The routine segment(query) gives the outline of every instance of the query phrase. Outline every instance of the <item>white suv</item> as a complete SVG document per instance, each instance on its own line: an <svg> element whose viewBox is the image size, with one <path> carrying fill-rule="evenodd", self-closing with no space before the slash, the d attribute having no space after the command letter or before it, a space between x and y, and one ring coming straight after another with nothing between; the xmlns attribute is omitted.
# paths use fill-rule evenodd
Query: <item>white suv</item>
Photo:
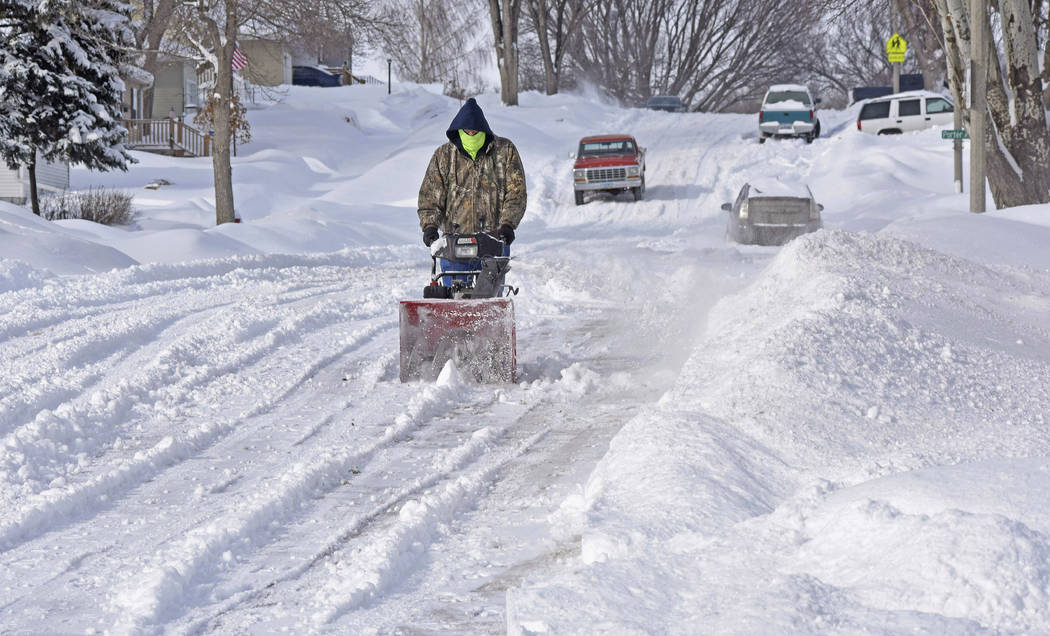
<svg viewBox="0 0 1050 636"><path fill-rule="evenodd" d="M929 91L912 91L889 95L869 100L863 105L858 116L857 127L860 132L876 134L897 134L936 126L951 125L953 121L953 104L943 96Z"/></svg>

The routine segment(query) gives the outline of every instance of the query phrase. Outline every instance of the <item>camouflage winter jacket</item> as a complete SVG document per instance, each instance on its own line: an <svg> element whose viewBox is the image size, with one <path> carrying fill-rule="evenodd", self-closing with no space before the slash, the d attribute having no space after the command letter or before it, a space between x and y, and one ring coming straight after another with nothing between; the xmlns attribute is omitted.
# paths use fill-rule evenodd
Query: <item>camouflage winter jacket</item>
<svg viewBox="0 0 1050 636"><path fill-rule="evenodd" d="M418 198L418 212L421 229L435 225L445 232L452 232L456 223L461 234L488 231L494 233L505 223L516 229L526 209L526 187L523 166L519 155L512 141L493 135L474 99L469 99L454 120L447 133L449 140L434 152L420 188ZM486 139L475 160L462 148L458 133L459 129L472 129L486 132Z"/></svg>

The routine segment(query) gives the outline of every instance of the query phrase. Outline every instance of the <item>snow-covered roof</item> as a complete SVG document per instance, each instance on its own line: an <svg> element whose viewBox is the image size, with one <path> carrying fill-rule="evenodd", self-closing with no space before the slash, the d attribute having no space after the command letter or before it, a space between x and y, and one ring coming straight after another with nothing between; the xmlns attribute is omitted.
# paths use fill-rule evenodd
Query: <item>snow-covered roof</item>
<svg viewBox="0 0 1050 636"><path fill-rule="evenodd" d="M760 110L767 111L792 111L796 110L801 111L810 109L812 106L796 100L784 100L771 103L763 103Z"/></svg>
<svg viewBox="0 0 1050 636"><path fill-rule="evenodd" d="M768 91L773 92L778 92L797 91L808 92L808 87L800 84L777 84L769 87Z"/></svg>
<svg viewBox="0 0 1050 636"><path fill-rule="evenodd" d="M150 73L138 66L130 64L125 64L121 66L121 76L126 82L135 83L144 86L151 86L154 81L154 76Z"/></svg>
<svg viewBox="0 0 1050 636"><path fill-rule="evenodd" d="M805 184L797 182L788 182L770 179L750 181L751 188L749 192L749 198L760 197L786 197L811 198L810 192L808 188Z"/></svg>
<svg viewBox="0 0 1050 636"><path fill-rule="evenodd" d="M908 91L886 95L878 97L861 100L862 103L867 103L880 102L903 98L940 97L952 102L951 98L940 93L927 90L917 90L913 91Z"/></svg>

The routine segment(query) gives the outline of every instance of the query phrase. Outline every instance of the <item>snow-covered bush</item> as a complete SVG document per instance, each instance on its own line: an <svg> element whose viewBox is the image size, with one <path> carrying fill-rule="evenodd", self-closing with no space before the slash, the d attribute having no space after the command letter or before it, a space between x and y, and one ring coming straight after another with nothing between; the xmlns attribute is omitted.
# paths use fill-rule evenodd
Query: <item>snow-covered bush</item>
<svg viewBox="0 0 1050 636"><path fill-rule="evenodd" d="M80 192L71 192L41 199L41 215L48 220L82 219L106 225L127 225L134 219L134 211L132 207L132 195L124 191L103 188L99 187Z"/></svg>

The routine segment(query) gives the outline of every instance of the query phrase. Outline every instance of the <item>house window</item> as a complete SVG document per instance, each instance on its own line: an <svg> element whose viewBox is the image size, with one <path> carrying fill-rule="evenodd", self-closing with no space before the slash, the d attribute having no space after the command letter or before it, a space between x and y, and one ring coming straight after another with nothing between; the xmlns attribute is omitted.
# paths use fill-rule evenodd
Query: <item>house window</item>
<svg viewBox="0 0 1050 636"><path fill-rule="evenodd" d="M199 97L198 84L194 78L186 78L184 85L184 108L197 107Z"/></svg>

